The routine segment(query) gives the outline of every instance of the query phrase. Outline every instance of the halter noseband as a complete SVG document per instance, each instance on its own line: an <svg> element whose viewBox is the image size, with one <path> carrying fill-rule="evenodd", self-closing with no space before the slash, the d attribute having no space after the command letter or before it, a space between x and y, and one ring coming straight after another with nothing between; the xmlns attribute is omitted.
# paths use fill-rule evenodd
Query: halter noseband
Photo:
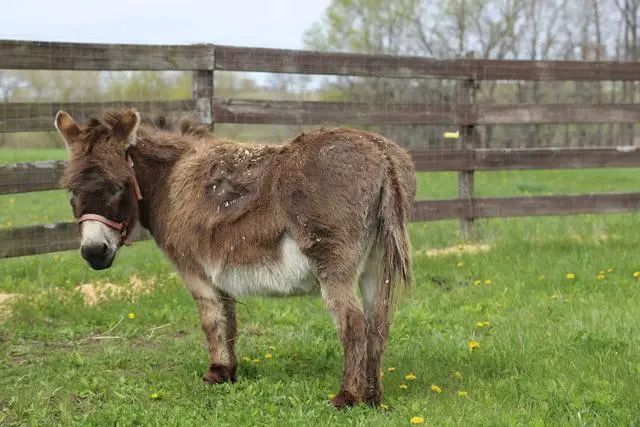
<svg viewBox="0 0 640 427"><path fill-rule="evenodd" d="M88 220L97 221L119 232L121 237L119 245L131 245L131 241L128 239L130 231L128 221L117 222L98 214L88 213L76 218L76 223L79 225ZM133 170L134 164L129 154L127 154L126 158L128 166L132 169L132 180L134 194L138 202L143 199L135 173Z"/></svg>

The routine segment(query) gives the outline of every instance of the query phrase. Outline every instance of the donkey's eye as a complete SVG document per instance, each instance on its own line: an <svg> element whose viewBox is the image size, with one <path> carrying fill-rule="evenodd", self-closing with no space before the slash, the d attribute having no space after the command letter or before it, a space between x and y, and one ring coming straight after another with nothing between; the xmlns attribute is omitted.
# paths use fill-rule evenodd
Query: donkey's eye
<svg viewBox="0 0 640 427"><path fill-rule="evenodd" d="M124 190L119 190L111 196L109 202L111 205L115 205L116 204L121 200L124 193Z"/></svg>

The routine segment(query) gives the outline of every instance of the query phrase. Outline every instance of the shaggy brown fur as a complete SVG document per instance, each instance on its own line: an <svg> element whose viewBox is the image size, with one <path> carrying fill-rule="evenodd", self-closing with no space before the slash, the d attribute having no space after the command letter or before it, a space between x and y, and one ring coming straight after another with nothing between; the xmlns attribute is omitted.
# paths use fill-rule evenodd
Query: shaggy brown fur
<svg viewBox="0 0 640 427"><path fill-rule="evenodd" d="M162 120L138 125L135 110L115 111L90 120L85 127L78 126L66 113L59 113L55 123L70 147L70 160L62 182L74 195L74 215L93 213L117 220L140 221L176 266L197 303L210 354L210 367L203 379L209 382L235 381L237 364L234 349L236 334L234 297L245 293L291 293L306 279L307 266L312 283L318 283L324 300L334 318L344 350L344 370L340 393L331 401L338 407L353 405L363 400L374 405L381 402L380 368L394 291L411 283L410 250L406 224L415 192L415 170L407 152L380 135L347 129L318 130L302 135L285 145L251 145L215 139L200 125L185 120L176 128ZM144 199L138 203L130 190L134 172ZM125 163L125 151L134 160L134 170ZM362 303L354 286L360 281Z"/></svg>

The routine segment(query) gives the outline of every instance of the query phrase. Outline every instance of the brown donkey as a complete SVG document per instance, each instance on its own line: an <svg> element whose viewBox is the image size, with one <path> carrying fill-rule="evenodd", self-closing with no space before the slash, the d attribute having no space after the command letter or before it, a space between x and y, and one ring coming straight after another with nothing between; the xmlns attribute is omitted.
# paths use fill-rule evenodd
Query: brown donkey
<svg viewBox="0 0 640 427"><path fill-rule="evenodd" d="M66 112L58 112L54 123L69 148L70 158L62 183L72 194L71 203L81 231L81 254L94 269L108 268L131 230L137 223L148 230L177 268L197 304L210 355L210 366L202 378L209 383L235 382L237 361L234 350L236 339L235 298L245 295L286 295L309 292L317 287L334 319L344 351L344 370L340 392L331 401L337 407L350 406L362 401L375 405L381 402L380 369L394 291L411 283L410 248L406 226L415 192L415 171L408 153L394 143L376 134L346 129L320 130L301 135L285 145L249 145L214 139L204 126L183 120L175 131L164 123L142 123L136 110L111 111L80 126ZM356 282L360 284L361 300L357 297Z"/></svg>

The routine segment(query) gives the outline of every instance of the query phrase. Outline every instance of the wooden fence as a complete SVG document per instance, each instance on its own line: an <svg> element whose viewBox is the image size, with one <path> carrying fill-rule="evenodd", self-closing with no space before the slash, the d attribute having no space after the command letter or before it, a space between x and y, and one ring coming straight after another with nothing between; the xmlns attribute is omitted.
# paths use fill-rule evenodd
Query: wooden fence
<svg viewBox="0 0 640 427"><path fill-rule="evenodd" d="M573 149L476 149L477 127L483 125L640 123L640 104L600 104L596 105L542 104L487 105L475 103L475 92L480 82L487 80L550 81L640 81L640 63L604 62L486 60L476 59L437 60L417 57L382 56L207 45L171 46L161 45L108 45L0 40L0 69L75 70L177 70L193 72L192 99L178 100L60 103L0 103L0 132L50 131L56 110L63 109L82 119L110 106L132 105L143 113L152 111L175 112L196 111L205 123L321 125L325 124L444 125L455 126L460 132L460 150L412 151L417 171L456 171L459 175L459 198L446 200L421 200L415 202L414 221L460 219L462 233L470 236L474 219L479 218L635 211L640 208L640 192L532 197L478 198L474 196L474 171L617 167L640 167L640 151L632 147ZM287 73L425 79L453 79L458 81L456 103L444 105L418 104L369 104L365 103L219 99L215 97L215 74L217 70L229 71ZM42 253L77 248L77 228L73 222L0 230L0 258ZM65 162L46 161L0 166L0 194L56 189Z"/></svg>

